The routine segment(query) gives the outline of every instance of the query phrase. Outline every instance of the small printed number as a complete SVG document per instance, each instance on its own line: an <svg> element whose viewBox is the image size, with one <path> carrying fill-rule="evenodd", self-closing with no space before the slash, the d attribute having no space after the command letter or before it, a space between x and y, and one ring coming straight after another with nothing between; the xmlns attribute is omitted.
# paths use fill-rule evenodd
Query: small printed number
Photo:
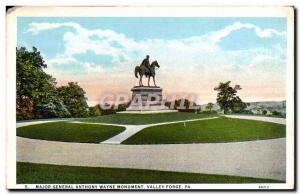
<svg viewBox="0 0 300 195"><path fill-rule="evenodd" d="M261 185L260 184L259 189L269 189L269 186L265 185Z"/></svg>

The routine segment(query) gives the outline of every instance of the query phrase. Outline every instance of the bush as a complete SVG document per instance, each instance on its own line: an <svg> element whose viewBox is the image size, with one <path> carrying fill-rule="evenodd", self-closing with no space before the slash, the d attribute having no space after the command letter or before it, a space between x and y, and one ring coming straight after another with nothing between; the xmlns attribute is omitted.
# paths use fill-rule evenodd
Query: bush
<svg viewBox="0 0 300 195"><path fill-rule="evenodd" d="M117 108L116 109L114 105L114 107L117 112L124 111L126 111L126 108L130 105L127 103L123 103L125 104L119 104Z"/></svg>
<svg viewBox="0 0 300 195"><path fill-rule="evenodd" d="M38 107L37 112L36 118L54 118L58 117L63 118L72 116L64 104L61 101L53 103L54 102L52 102L42 105Z"/></svg>
<svg viewBox="0 0 300 195"><path fill-rule="evenodd" d="M106 110L101 110L101 115L105 115L116 114L116 110L112 109L104 109Z"/></svg>
<svg viewBox="0 0 300 195"><path fill-rule="evenodd" d="M114 105L110 105L106 103L104 106L104 107L100 105L99 106L100 112L101 110L101 115L105 115L116 114L116 110L114 109Z"/></svg>
<svg viewBox="0 0 300 195"><path fill-rule="evenodd" d="M89 116L93 116L92 117L96 116L100 116L101 114L101 112L99 108L99 105L97 105L93 107L89 107Z"/></svg>
<svg viewBox="0 0 300 195"><path fill-rule="evenodd" d="M248 114L253 115L254 113L250 110L243 110L239 112L235 112L237 113L242 114Z"/></svg>
<svg viewBox="0 0 300 195"><path fill-rule="evenodd" d="M284 114L275 110L273 112L272 110L272 115L275 116L284 116Z"/></svg>

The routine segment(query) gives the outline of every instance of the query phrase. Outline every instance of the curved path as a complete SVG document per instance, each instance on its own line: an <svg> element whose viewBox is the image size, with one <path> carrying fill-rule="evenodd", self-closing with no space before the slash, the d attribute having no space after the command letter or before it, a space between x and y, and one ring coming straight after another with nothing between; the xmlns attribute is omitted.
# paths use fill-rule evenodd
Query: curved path
<svg viewBox="0 0 300 195"><path fill-rule="evenodd" d="M87 166L102 167L132 168L188 172L214 174L244 176L262 178L267 178L281 180L285 180L286 165L285 160L286 153L285 144L285 138L255 141L227 143L184 144L145 145L120 145L98 144L93 144L71 143L39 140L17 137L17 162L23 162L42 163L49 164Z"/></svg>
<svg viewBox="0 0 300 195"><path fill-rule="evenodd" d="M122 142L138 132L142 130L147 127L159 125L170 124L174 123L189 122L202 120L206 120L218 118L219 117L212 117L208 118L194 119L180 121L168 122L158 123L154 124L142 125L122 125L126 127L125 131L124 131L117 135L109 139L102 142L100 143L107 144L121 144Z"/></svg>

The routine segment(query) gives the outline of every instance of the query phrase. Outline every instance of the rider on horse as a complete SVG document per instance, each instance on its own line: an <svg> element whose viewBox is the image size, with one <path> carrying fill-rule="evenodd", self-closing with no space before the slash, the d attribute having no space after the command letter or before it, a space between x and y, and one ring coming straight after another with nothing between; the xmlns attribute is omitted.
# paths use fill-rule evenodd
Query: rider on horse
<svg viewBox="0 0 300 195"><path fill-rule="evenodd" d="M135 67L134 74L136 78L139 78L139 82L139 86L143 86L142 80L143 76L146 76L148 79L148 86L150 86L149 82L151 77L153 78L154 85L156 86L155 79L155 70L156 66L158 69L160 66L157 61L153 61L150 65L149 59L149 55L147 55L145 59L144 59L140 65ZM139 77L138 76L139 74Z"/></svg>
<svg viewBox="0 0 300 195"><path fill-rule="evenodd" d="M142 62L140 66L145 66L147 70L146 75L147 76L149 76L151 73L150 63L149 59L149 55L146 55L146 57Z"/></svg>

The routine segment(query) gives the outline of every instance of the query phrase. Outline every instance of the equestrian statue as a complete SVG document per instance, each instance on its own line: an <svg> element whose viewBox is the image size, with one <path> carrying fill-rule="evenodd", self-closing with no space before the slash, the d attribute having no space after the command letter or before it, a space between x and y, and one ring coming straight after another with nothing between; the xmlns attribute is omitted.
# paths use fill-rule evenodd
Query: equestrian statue
<svg viewBox="0 0 300 195"><path fill-rule="evenodd" d="M150 76L151 78L152 76L155 87L157 87L155 81L155 67L160 67L157 61L153 61L150 65L149 56L148 54L145 59L144 59L140 65L135 67L135 76L137 79L139 74L139 86L143 86L142 79L144 75L148 78L148 86L150 86Z"/></svg>

